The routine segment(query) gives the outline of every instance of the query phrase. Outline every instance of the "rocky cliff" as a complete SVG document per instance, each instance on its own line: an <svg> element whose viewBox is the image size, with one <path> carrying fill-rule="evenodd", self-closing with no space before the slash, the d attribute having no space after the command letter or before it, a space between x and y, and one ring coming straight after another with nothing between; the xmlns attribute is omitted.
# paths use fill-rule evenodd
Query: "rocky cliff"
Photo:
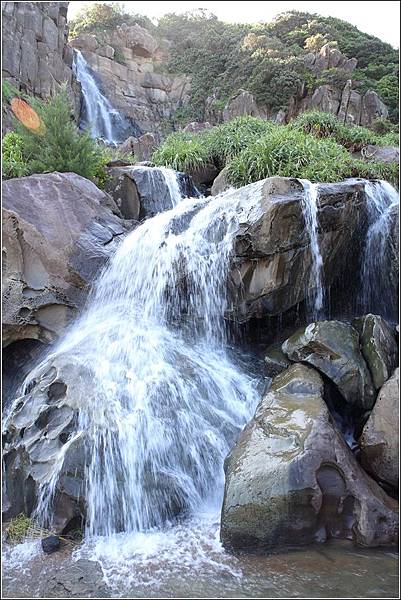
<svg viewBox="0 0 401 600"><path fill-rule="evenodd" d="M67 43L68 35L67 16L68 2L4 2L2 6L2 80L9 83L24 92L43 98L49 97L65 82L75 105L75 116L79 117L79 88L73 76L72 67L72 49ZM4 111L6 129L10 124L10 118L5 104Z"/></svg>

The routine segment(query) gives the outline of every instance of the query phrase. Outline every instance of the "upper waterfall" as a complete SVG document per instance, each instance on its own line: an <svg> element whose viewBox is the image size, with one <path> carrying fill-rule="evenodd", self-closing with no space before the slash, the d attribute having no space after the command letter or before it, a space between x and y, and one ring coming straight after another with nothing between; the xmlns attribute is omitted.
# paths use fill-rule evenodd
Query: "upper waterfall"
<svg viewBox="0 0 401 600"><path fill-rule="evenodd" d="M106 143L115 144L122 141L124 137L124 132L127 126L123 117L111 104L102 92L94 75L88 64L80 51L75 49L74 52L74 58L73 69L77 79L80 83L82 88L83 106L81 113L81 125L84 129L88 129L94 138L102 138Z"/></svg>

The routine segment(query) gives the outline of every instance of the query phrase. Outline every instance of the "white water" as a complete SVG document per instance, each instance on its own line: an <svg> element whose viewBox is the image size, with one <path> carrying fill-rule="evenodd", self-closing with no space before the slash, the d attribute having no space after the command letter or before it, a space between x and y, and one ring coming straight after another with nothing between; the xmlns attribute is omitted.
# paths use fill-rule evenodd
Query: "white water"
<svg viewBox="0 0 401 600"><path fill-rule="evenodd" d="M304 194L302 204L302 209L306 227L310 241L310 248L312 260L312 272L311 277L313 284L313 291L309 295L309 301L311 313L311 317L316 320L320 317L323 306L324 298L324 290L322 280L323 261L319 247L318 232L318 222L317 218L318 208L318 184L314 184L307 180L300 180L304 188Z"/></svg>
<svg viewBox="0 0 401 600"><path fill-rule="evenodd" d="M399 196L396 190L387 181L367 181L364 186L367 199L368 221L368 227L362 259L361 276L361 303L363 312L377 311L390 319L392 298L396 291L391 289L391 284L389 278L390 266L388 253L392 221L392 215L395 207L399 206Z"/></svg>
<svg viewBox="0 0 401 600"><path fill-rule="evenodd" d="M85 127L89 129L92 137L103 139L106 143L115 144L119 142L117 131L124 126L124 119L116 109L111 104L107 98L103 95L93 74L88 64L79 50L74 50L74 61L73 65L74 73L82 88L85 118L83 123Z"/></svg>
<svg viewBox="0 0 401 600"><path fill-rule="evenodd" d="M126 237L98 282L86 312L52 354L30 374L26 386L54 361L61 360L91 372L90 393L83 389L79 401L79 420L75 433L57 457L51 478L41 489L35 518L51 524L53 496L68 448L78 438L83 438L92 449L86 475L87 531L88 540L104 535L112 542L120 531L135 534L167 526L173 522L177 513L188 518L214 506L214 514L219 510L224 482L223 462L239 431L250 417L257 401L256 382L229 358L226 348L226 330L223 316L227 308L226 281L234 239L242 219L250 223L259 216L258 188L253 185L251 194L236 191L208 199L186 199L171 210L149 219Z"/></svg>

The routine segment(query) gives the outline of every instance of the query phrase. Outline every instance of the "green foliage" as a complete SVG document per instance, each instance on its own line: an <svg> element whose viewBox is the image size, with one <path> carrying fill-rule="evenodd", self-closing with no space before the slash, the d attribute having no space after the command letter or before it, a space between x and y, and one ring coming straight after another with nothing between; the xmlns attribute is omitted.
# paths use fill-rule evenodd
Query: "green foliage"
<svg viewBox="0 0 401 600"><path fill-rule="evenodd" d="M124 24L131 25L137 24L148 29L152 29L153 25L149 18L143 15L129 13L125 12L123 5L117 2L104 3L92 2L89 5L82 8L73 20L70 21L70 37L76 37L83 34L93 34L102 36L105 30L111 30Z"/></svg>
<svg viewBox="0 0 401 600"><path fill-rule="evenodd" d="M7 540L18 543L22 542L25 538L31 525L31 519L22 513L11 520L8 526L7 531Z"/></svg>
<svg viewBox="0 0 401 600"><path fill-rule="evenodd" d="M327 139L317 139L313 136L283 126L274 129L246 148L227 165L227 175L231 183L238 186L257 181L274 175L288 177L294 177L308 179L312 181L337 181L344 178L349 169L350 157L347 151L333 140Z"/></svg>
<svg viewBox="0 0 401 600"><path fill-rule="evenodd" d="M358 126L348 126L342 123L332 114L314 110L302 113L290 123L292 129L301 131L319 138L331 137L344 147L353 152L358 152L364 147L369 144L378 145L398 145L398 136L396 132L391 131L384 136L376 133L370 129Z"/></svg>
<svg viewBox="0 0 401 600"><path fill-rule="evenodd" d="M29 170L23 152L23 141L21 136L14 132L10 132L5 135L2 141L2 174L4 179L8 179L12 178L25 176L29 174Z"/></svg>
<svg viewBox="0 0 401 600"><path fill-rule="evenodd" d="M31 99L30 103L42 119L44 126L44 133L35 133L18 122L16 129L22 140L23 155L26 162L29 173L44 173L56 171L63 172L73 172L88 178L92 177L101 163L101 156L95 141L86 133L80 133L71 118L71 104L64 86L55 96L46 101L35 98Z"/></svg>
<svg viewBox="0 0 401 600"><path fill-rule="evenodd" d="M164 165L179 171L183 171L194 170L211 162L211 157L208 144L202 139L202 134L198 135L189 134L182 132L177 132L168 136L160 148L153 154L152 161L157 165Z"/></svg>
<svg viewBox="0 0 401 600"><path fill-rule="evenodd" d="M271 24L262 23L255 25L239 25L223 23L210 13L202 10L182 15L169 14L158 21L157 34L171 41L170 58L167 66L168 72L190 74L192 78L191 101L185 112L186 121L207 119L206 99L213 97L215 104L237 93L240 88L248 90L253 93L258 103L274 111L287 106L290 99L298 94L304 81L309 92L322 83L342 87L350 75L341 69L329 69L317 78L305 65L303 58L308 51L318 51L325 41L336 47L349 58L358 58L358 69L354 72L356 86L363 92L370 88L377 91L389 107L391 120L396 121L398 117L398 53L389 45L374 37L359 31L356 27L338 19L295 11L279 15Z"/></svg>

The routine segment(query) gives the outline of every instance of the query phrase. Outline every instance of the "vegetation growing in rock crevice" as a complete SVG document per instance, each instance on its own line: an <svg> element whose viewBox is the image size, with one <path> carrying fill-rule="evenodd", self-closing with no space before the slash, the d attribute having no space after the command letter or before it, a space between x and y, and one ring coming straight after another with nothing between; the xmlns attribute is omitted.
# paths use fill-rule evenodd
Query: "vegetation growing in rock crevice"
<svg viewBox="0 0 401 600"><path fill-rule="evenodd" d="M396 143L396 134L392 133L382 136L362 127L349 127L340 123L334 116L314 111L303 114L288 125L279 125L253 117L239 117L227 123L196 134L191 134L183 132L171 134L154 154L153 159L156 164L168 166L183 171L206 165L213 164L220 169L226 166L226 172L230 183L240 186L274 175L304 178L312 181L333 182L349 177L380 178L396 183L398 179L398 165L363 161L352 157L349 150L356 151L369 144L383 145L389 142L389 134Z"/></svg>

